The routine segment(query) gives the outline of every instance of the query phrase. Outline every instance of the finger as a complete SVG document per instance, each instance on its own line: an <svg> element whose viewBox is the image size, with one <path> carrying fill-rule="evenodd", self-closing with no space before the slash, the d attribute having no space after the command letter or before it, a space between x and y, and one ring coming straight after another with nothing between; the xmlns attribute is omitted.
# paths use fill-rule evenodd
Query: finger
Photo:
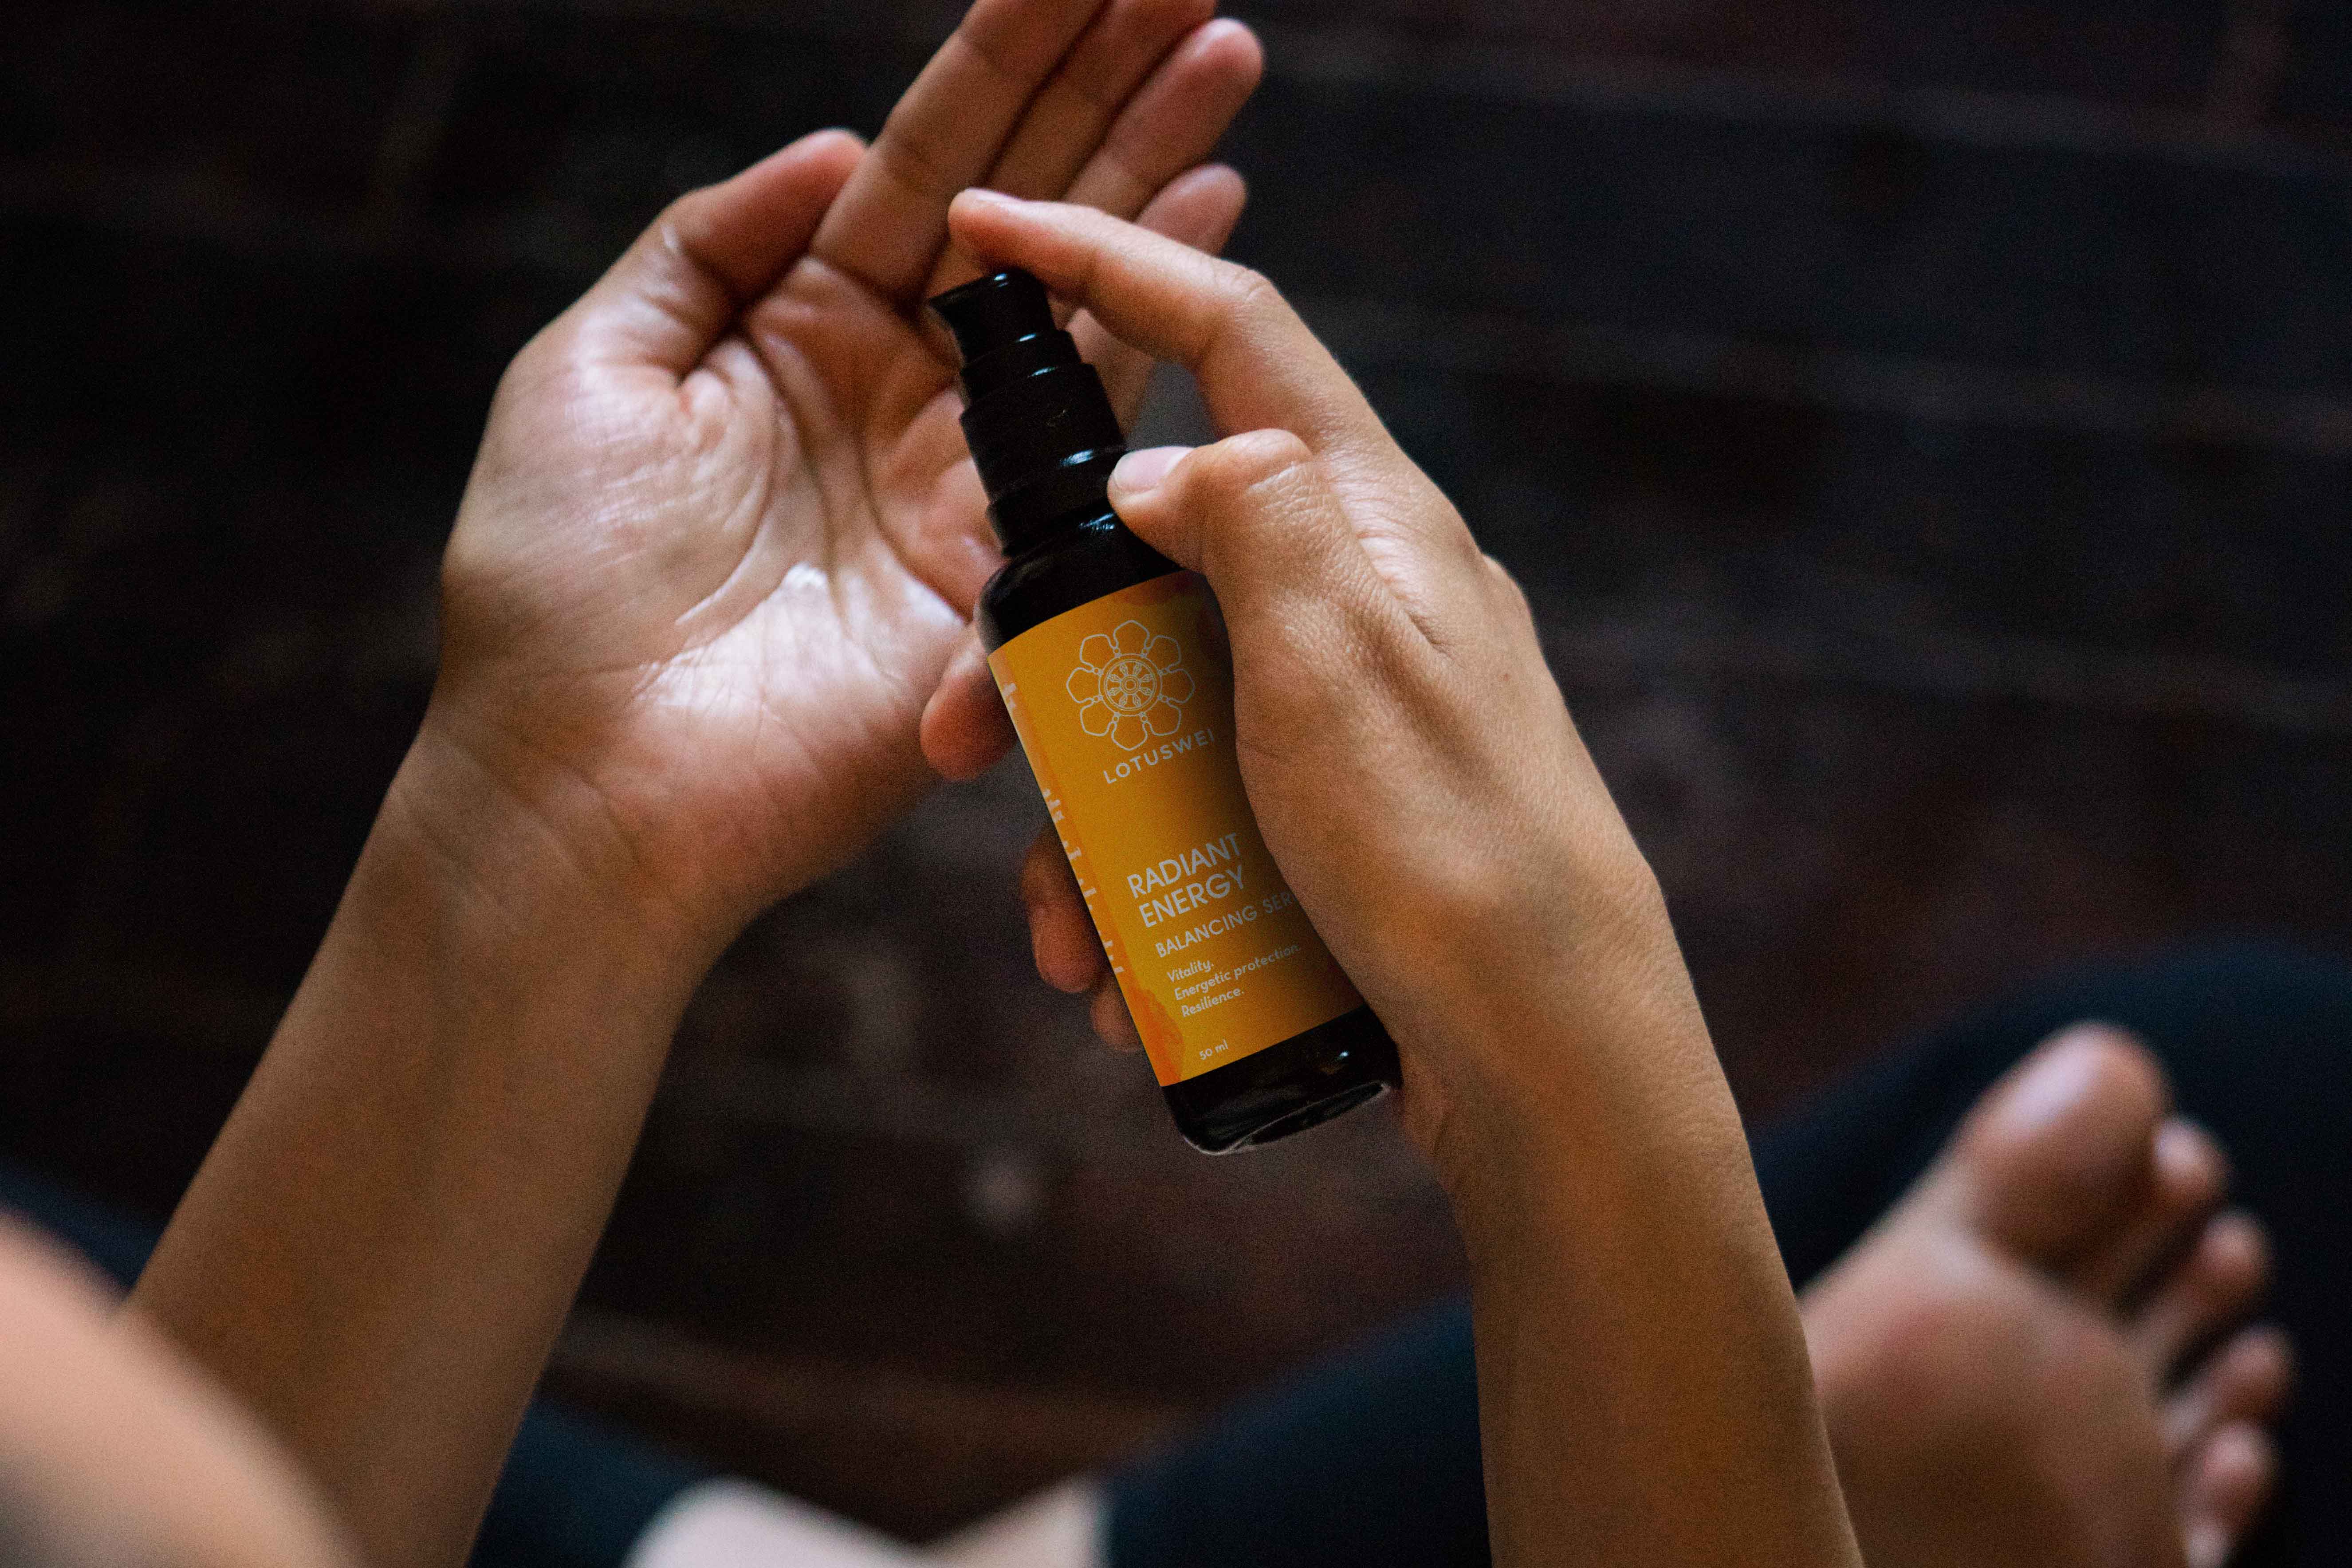
<svg viewBox="0 0 2352 1568"><path fill-rule="evenodd" d="M1389 662L1379 650L1393 648L1408 627L1403 611L1375 571L1321 462L1298 437L1286 430L1260 430L1198 448L1159 448L1129 453L1111 473L1108 499L1129 528L1178 563L1204 573L1232 624L1237 658L1259 645L1261 630L1317 665L1367 669Z"/></svg>
<svg viewBox="0 0 2352 1568"><path fill-rule="evenodd" d="M1074 994L1087 992L1108 973L1108 963L1057 834L1050 826L1041 832L1025 853L1019 878L1019 891L1027 914L1034 960L1041 977L1055 988Z"/></svg>
<svg viewBox="0 0 2352 1568"><path fill-rule="evenodd" d="M1206 21L1208 5L1178 0L1184 7L1190 36L1162 37L1144 68L1103 75L1091 89L1072 89L1056 103L1055 83L1042 95L983 186L1019 196L1076 202L1131 219L1171 181L1209 155L1263 76L1264 53L1252 31L1237 21ZM926 290L934 293L981 275L982 267L959 247L951 245ZM1094 34L1074 54L1063 75L1077 83L1087 79L1078 63ZM1097 22L1097 34L1121 20L1119 0Z"/></svg>
<svg viewBox="0 0 2352 1568"><path fill-rule="evenodd" d="M957 198L950 218L959 241L993 263L1026 268L1056 293L1091 311L1106 329L1129 344L1193 372L1220 430L1277 428L1295 432L1318 454L1342 447L1373 452L1387 446L1385 430L1352 381L1271 284L1254 272L1092 209L1067 205L1028 202L974 189Z"/></svg>
<svg viewBox="0 0 2352 1568"><path fill-rule="evenodd" d="M983 183L991 190L1045 200L1066 200L1078 172L1088 165L1142 85L1160 82L1163 66L1176 65L1176 54L1217 10L1213 0L1110 0L1110 8L1101 14L1034 103ZM1181 170L1201 159L1197 153L1175 166ZM1139 199L1120 216L1134 216Z"/></svg>
<svg viewBox="0 0 2352 1568"><path fill-rule="evenodd" d="M1255 34L1240 21L1222 19L1204 24L1183 41L1128 104L1099 145L1063 191L1027 192L992 182L991 187L1018 195L1048 195L1127 218L1135 217L1171 180L1208 157L1262 79L1265 54Z"/></svg>
<svg viewBox="0 0 2352 1568"><path fill-rule="evenodd" d="M991 188L1031 198L1061 199L1138 91L1187 37L1212 20L1214 0L1111 0L1034 100L984 182Z"/></svg>
<svg viewBox="0 0 2352 1568"><path fill-rule="evenodd" d="M1246 188L1239 174L1223 165L1207 165L1191 171L1170 183L1145 208L1137 221L1143 226L1212 255L1223 250L1246 202ZM1154 363L1150 356L1117 340L1086 311L1072 319L1069 329L1083 356L1097 368L1123 425L1131 423L1139 406Z"/></svg>
<svg viewBox="0 0 2352 1568"><path fill-rule="evenodd" d="M995 764L1012 747L1016 738L976 632L969 632L946 669L921 718L919 733L924 755L937 772L950 780L966 780L979 776Z"/></svg>
<svg viewBox="0 0 2352 1568"><path fill-rule="evenodd" d="M1089 1005L1089 1017L1096 1033L1106 1044L1121 1050L1139 1050L1143 1045L1123 997L1115 984L1107 977L1096 986Z"/></svg>
<svg viewBox="0 0 2352 1568"><path fill-rule="evenodd" d="M682 378L734 324L746 305L762 296L806 249L824 216L859 163L864 143L846 131L823 131L801 139L725 182L688 194L671 204L567 315L578 342L591 356L608 363L652 366Z"/></svg>
<svg viewBox="0 0 2352 1568"><path fill-rule="evenodd" d="M2275 1487L2278 1465L2275 1445L2266 1433L2251 1424L2240 1423L2221 1427L2191 1459L2181 1485L2182 1530L2188 1568L2222 1568L2259 1519Z"/></svg>
<svg viewBox="0 0 2352 1568"><path fill-rule="evenodd" d="M2281 1330L2266 1326L2244 1330L2216 1350L2163 1405L2159 1421L2167 1455L2178 1466L2217 1428L2239 1420L2268 1425L2282 1409L2294 1382L2292 1342Z"/></svg>
<svg viewBox="0 0 2352 1568"><path fill-rule="evenodd" d="M1270 282L1251 271L1092 209L1061 204L1032 203L974 190L960 197L951 220L975 253L1033 270L1054 290L1090 310L1108 331L1130 345L1192 371L1215 427L1225 433L1278 428L1294 434L1331 468L1356 503L1348 514L1421 623L1433 629L1447 613L1466 609L1475 616L1493 574L1458 511L1396 446L1354 383Z"/></svg>
<svg viewBox="0 0 2352 1568"><path fill-rule="evenodd" d="M1103 0L978 0L891 112L873 147L826 216L814 240L814 253L893 300L913 304L934 268L946 239L948 205L956 194L985 175L1034 97L1092 22Z"/></svg>

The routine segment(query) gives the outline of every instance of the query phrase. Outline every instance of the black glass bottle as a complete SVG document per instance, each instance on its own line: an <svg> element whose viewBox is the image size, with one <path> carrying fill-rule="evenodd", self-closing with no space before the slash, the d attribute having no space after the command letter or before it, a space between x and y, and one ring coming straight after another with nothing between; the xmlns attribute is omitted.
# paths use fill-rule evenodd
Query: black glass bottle
<svg viewBox="0 0 2352 1568"><path fill-rule="evenodd" d="M976 622L992 652L1034 627L1109 595L1180 571L1119 521L1106 499L1108 473L1125 451L1124 437L1097 376L1053 318L1046 292L1034 278L1015 269L986 277L932 300L962 354L963 427L991 502L990 517L1008 559L981 594ZM1185 1139L1204 1152L1223 1152L1274 1142L1365 1103L1399 1082L1395 1046L1370 1008L1360 1005L1300 1033L1162 1088Z"/></svg>

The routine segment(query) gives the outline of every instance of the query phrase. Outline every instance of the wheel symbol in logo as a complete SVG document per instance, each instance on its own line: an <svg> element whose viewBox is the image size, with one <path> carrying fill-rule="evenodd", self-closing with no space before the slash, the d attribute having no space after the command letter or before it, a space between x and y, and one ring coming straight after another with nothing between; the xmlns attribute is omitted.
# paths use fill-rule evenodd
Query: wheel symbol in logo
<svg viewBox="0 0 2352 1568"><path fill-rule="evenodd" d="M1090 735L1106 736L1126 751L1139 750L1152 738L1171 735L1181 726L1182 705L1193 696L1193 681L1181 665L1182 650L1175 637L1152 632L1139 621L1121 623L1110 635L1091 635L1080 644L1078 666L1070 673L1066 689L1079 707L1080 726Z"/></svg>

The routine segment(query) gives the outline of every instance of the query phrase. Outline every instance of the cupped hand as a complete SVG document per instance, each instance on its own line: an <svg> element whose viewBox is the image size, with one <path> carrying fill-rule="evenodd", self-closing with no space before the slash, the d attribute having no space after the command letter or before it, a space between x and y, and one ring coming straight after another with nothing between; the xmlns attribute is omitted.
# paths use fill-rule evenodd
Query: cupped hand
<svg viewBox="0 0 2352 1568"><path fill-rule="evenodd" d="M1714 1064L1656 885L1575 732L1517 585L1477 547L1459 513L1399 448L1350 380L1269 283L1250 271L1096 212L973 193L952 214L959 241L998 262L1026 267L1127 342L1192 370L1223 439L1209 447L1131 453L1112 479L1112 502L1128 526L1173 560L1202 572L1220 598L1230 633L1236 682L1235 738L1244 784L1268 845L1322 936L1397 1038L1405 1058L1407 1124L1435 1149L1450 1108L1468 1098L1507 1094L1592 1050L1621 1047L1710 1075ZM1133 1037L1056 847L1046 837L1032 852L1022 877L1041 973L1064 989L1094 991L1097 1029L1121 1044ZM965 647L925 715L925 744L942 773L965 776L992 763L1011 738L976 646Z"/></svg>
<svg viewBox="0 0 2352 1568"><path fill-rule="evenodd" d="M925 297L977 271L948 240L950 198L974 183L1090 205L1211 249L1222 244L1242 205L1241 182L1227 169L1199 166L1256 81L1261 54L1245 27L1209 17L1214 0L980 0L897 108L870 150L846 132L821 132L669 207L599 283L522 351L502 382L444 566L444 658L423 742L462 760L463 769L415 770L509 795L562 855L625 876L634 904L676 914L698 947L723 941L757 910L843 861L933 781L916 741L917 721L996 557L959 427L951 351L920 316ZM1073 326L1130 415L1150 363L1083 321Z"/></svg>

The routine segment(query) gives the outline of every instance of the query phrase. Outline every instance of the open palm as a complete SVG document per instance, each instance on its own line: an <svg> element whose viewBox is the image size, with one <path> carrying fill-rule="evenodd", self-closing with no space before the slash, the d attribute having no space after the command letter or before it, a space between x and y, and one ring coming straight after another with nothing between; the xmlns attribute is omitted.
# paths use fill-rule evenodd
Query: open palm
<svg viewBox="0 0 2352 1568"><path fill-rule="evenodd" d="M593 289L520 354L501 386L445 565L444 670L429 721L564 835L593 832L617 842L651 887L721 931L845 858L933 780L916 742L918 721L996 556L959 428L950 356L920 318L921 300L974 270L947 243L948 202L970 184L1096 205L1208 248L1222 245L1243 199L1231 171L1197 167L1255 84L1260 56L1244 27L1207 19L1211 0L980 0L866 149L846 132L822 132L672 206ZM1082 321L1075 326L1129 416L1149 367Z"/></svg>

